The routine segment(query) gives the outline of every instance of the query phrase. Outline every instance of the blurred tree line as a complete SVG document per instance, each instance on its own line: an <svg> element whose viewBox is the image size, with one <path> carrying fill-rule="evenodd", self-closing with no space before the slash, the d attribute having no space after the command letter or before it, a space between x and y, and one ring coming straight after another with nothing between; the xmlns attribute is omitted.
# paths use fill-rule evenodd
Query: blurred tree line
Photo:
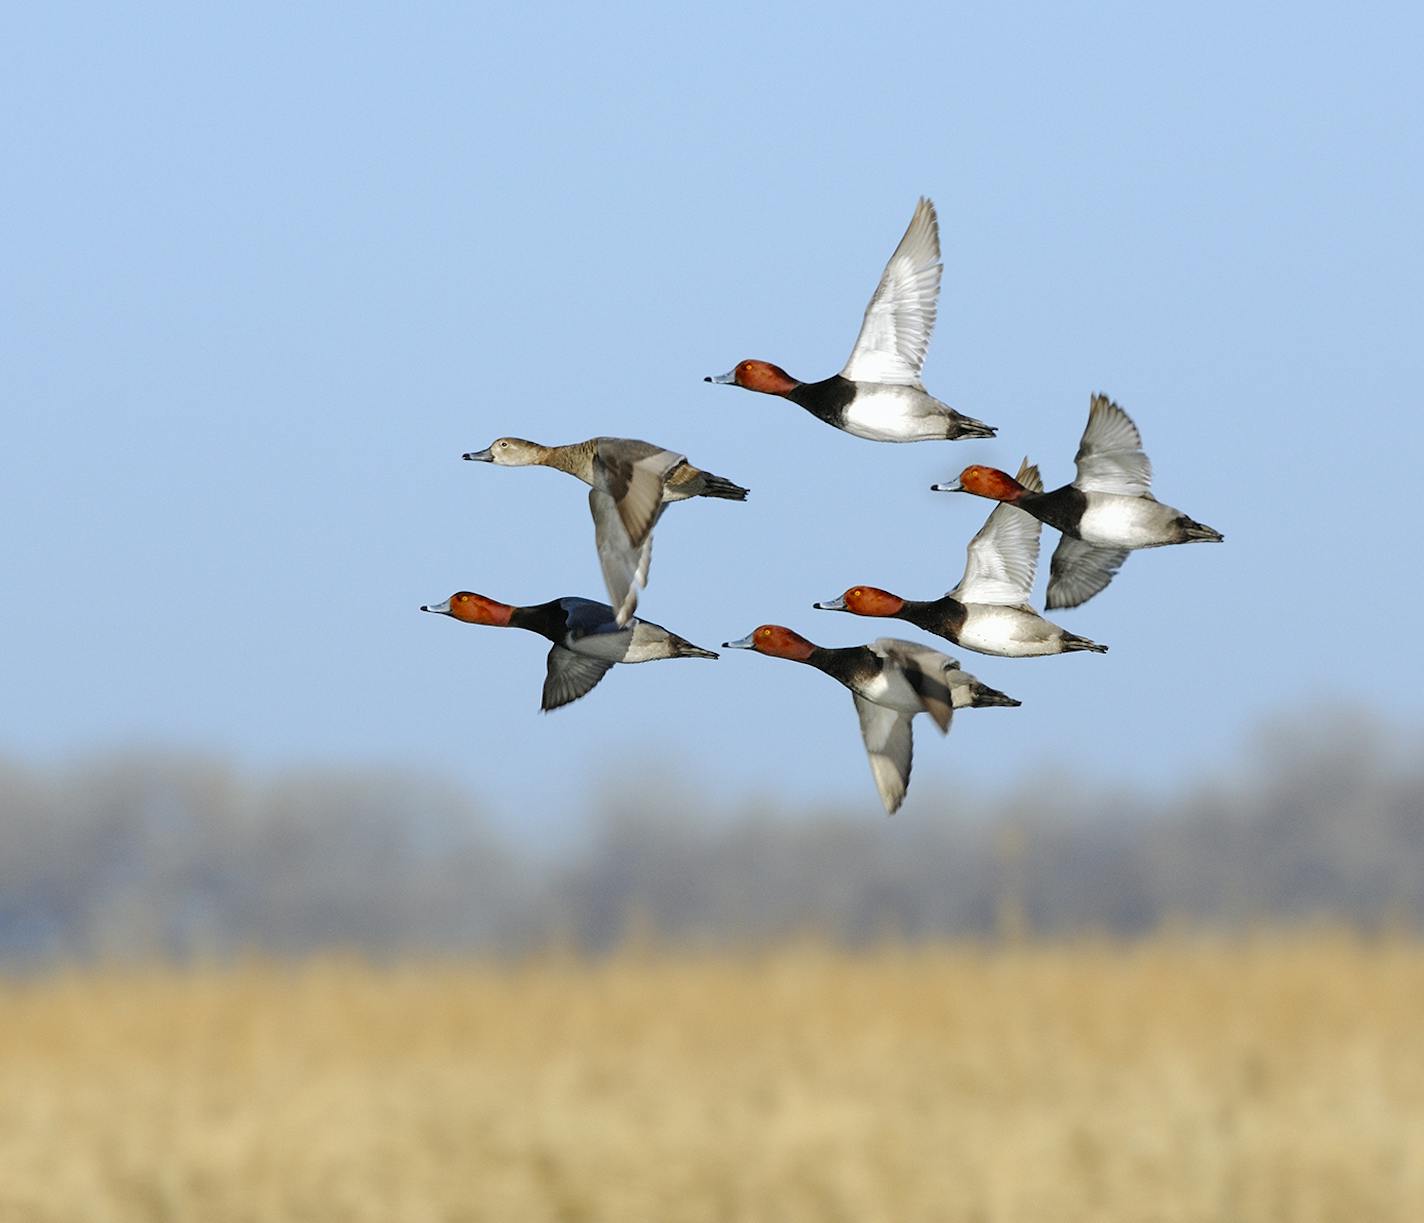
<svg viewBox="0 0 1424 1223"><path fill-rule="evenodd" d="M0 962L16 966L61 958L224 957L252 950L286 956L342 947L376 956L524 952L553 945L599 953L631 937L679 947L737 945L811 933L848 945L954 936L1056 936L1098 931L1131 936L1172 924L1232 928L1323 918L1369 927L1422 924L1424 900L1424 744L1364 717L1282 724L1259 735L1241 768L1228 767L1165 797L1044 773L994 795L925 796L889 821L867 799L844 809L788 810L752 805L729 811L613 794L595 804L583 839L552 859L537 857L495 836L472 794L412 773L303 770L257 780L214 760L136 753L46 770L0 762Z"/></svg>

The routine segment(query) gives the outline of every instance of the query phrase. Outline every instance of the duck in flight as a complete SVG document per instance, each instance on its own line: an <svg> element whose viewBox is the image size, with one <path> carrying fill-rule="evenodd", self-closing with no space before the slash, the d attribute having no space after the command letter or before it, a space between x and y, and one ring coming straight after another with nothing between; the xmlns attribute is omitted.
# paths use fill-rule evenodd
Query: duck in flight
<svg viewBox="0 0 1424 1223"><path fill-rule="evenodd" d="M1092 396L1089 417L1075 458L1076 478L1069 484L1047 493L1029 487L998 469L976 465L965 468L958 480L930 486L933 491L961 491L1011 504L1062 532L1052 559L1046 603L1047 609L1074 608L1096 595L1110 582L1131 550L1194 542L1222 542L1223 534L1156 500L1150 492L1152 470L1137 429L1127 413L1103 394Z"/></svg>
<svg viewBox="0 0 1424 1223"><path fill-rule="evenodd" d="M733 385L791 400L832 426L864 439L891 442L993 437L996 429L959 413L930 395L921 384L921 371L935 321L942 272L937 218L933 203L923 196L867 307L857 341L841 373L811 384L796 380L777 365L761 360L743 360L726 374L706 377L703 381Z"/></svg>
<svg viewBox="0 0 1424 1223"><path fill-rule="evenodd" d="M899 618L975 652L1006 657L1042 656L1077 651L1106 652L1107 647L1069 632L1039 615L1029 604L1039 553L1040 521L1008 503L997 505L968 546L965 571L958 585L941 599L915 602L870 585L852 586L839 598L815 604L818 609L850 612L857 615ZM1042 491L1038 469L1024 460L1015 479L1029 491Z"/></svg>
<svg viewBox="0 0 1424 1223"><path fill-rule="evenodd" d="M523 628L551 640L541 704L544 713L561 707L586 695L616 663L637 663L672 658L718 658L718 653L700 648L656 624L635 618L620 627L609 605L571 595L529 607L508 605L472 592L460 591L441 603L421 606L420 611L445 615L466 623Z"/></svg>
<svg viewBox="0 0 1424 1223"><path fill-rule="evenodd" d="M465 453L463 459L507 466L544 466L563 471L590 485L589 503L595 526L595 540L603 574L618 627L628 624L636 608L639 588L646 584L651 557L652 530L666 504L698 496L745 501L749 490L689 464L685 456L636 439L598 437L570 445L547 446L514 437L501 437L482 451Z"/></svg>
<svg viewBox="0 0 1424 1223"><path fill-rule="evenodd" d="M1018 706L1020 702L988 687L960 669L958 661L930 647L899 639L883 638L866 645L843 648L821 648L785 626L765 624L740 640L723 643L725 648L745 649L814 666L851 690L873 776L887 814L893 814L904 800L911 772L913 744L912 722L917 713L928 713L942 735L948 732L954 709L989 706Z"/></svg>

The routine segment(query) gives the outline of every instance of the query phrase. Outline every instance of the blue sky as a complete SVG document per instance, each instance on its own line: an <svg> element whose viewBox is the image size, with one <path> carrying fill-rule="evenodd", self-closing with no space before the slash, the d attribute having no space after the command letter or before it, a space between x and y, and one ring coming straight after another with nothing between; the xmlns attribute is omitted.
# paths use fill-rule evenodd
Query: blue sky
<svg viewBox="0 0 1424 1223"><path fill-rule="evenodd" d="M820 5L679 12L636 6L532 14L499 8L11 6L0 30L0 119L8 161L0 313L0 500L5 670L0 752L26 760L130 743L193 744L264 765L311 759L406 763L466 779L503 817L539 828L617 776L797 802L858 801L879 817L848 694L807 669L749 655L617 669L589 699L547 718L536 714L545 647L536 638L424 617L415 608L464 587L515 603L602 592L583 489L562 475L461 464L459 455L507 432L558 443L601 433L648 438L752 488L749 502L676 505L661 523L643 614L706 646L779 620L830 646L872 639L877 624L810 609L858 580L929 598L953 585L987 504L927 491L969 462L1038 461L1050 486L1066 481L1091 391L1113 394L1142 428L1160 496L1227 534L1227 545L1139 553L1102 597L1058 618L1113 651L1038 660L963 659L1024 707L967 713L942 743L923 724L906 818L930 792L1015 779L1049 761L1155 785L1234 760L1264 713L1367 703L1404 722L1421 715L1417 549L1424 187L1418 13L1257 12L1225 6L1165 12L1124 5L961 11L937 4L886 12ZM886 447L832 431L791 405L700 381L752 355L816 379L842 366L869 295L921 192L938 203L947 271L925 382L936 395L1001 429L995 441Z"/></svg>

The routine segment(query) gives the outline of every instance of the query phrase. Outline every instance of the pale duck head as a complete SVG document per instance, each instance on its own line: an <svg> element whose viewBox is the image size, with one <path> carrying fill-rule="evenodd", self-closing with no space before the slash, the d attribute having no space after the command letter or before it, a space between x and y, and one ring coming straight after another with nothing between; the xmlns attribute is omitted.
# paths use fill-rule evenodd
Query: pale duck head
<svg viewBox="0 0 1424 1223"><path fill-rule="evenodd" d="M466 460L488 462L498 465L511 466L537 465L542 463L548 452L548 447L517 437L500 437L483 450L465 453L462 457Z"/></svg>

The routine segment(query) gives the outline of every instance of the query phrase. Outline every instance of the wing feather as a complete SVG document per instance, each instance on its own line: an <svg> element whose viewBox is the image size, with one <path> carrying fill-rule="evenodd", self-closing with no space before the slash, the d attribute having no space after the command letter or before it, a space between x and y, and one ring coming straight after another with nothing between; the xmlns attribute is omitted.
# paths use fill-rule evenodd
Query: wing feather
<svg viewBox="0 0 1424 1223"><path fill-rule="evenodd" d="M595 687L614 663L577 653L557 643L551 647L547 659L547 671L542 696L541 709L546 712L559 708L584 696Z"/></svg>
<svg viewBox="0 0 1424 1223"><path fill-rule="evenodd" d="M1128 555L1129 549L1099 546L1065 535L1061 539L1052 557L1046 600L1046 609L1060 609L1076 607L1094 596L1108 585Z"/></svg>
<svg viewBox="0 0 1424 1223"><path fill-rule="evenodd" d="M903 802L912 769L913 737L911 717L853 694L862 734L874 780L887 814L893 814Z"/></svg>
<svg viewBox="0 0 1424 1223"><path fill-rule="evenodd" d="M949 670L958 666L957 660L931 647L902 639L882 638L874 641L869 648L888 663L900 669L909 685L918 698L924 711L929 714L942 734L948 732L953 711L952 695L946 676Z"/></svg>
<svg viewBox="0 0 1424 1223"><path fill-rule="evenodd" d="M1105 395L1095 394L1092 398L1089 417L1075 460L1077 474L1073 484L1084 492L1098 492L1127 496L1149 496L1152 472L1150 461L1143 451L1139 432L1130 417Z"/></svg>
<svg viewBox="0 0 1424 1223"><path fill-rule="evenodd" d="M867 307L857 341L841 374L849 380L903 385L919 385L922 368L936 318L942 270L936 213L932 201L922 196L905 233L886 266L876 290Z"/></svg>
<svg viewBox="0 0 1424 1223"><path fill-rule="evenodd" d="M1009 503L1001 503L989 515L984 525L968 545L966 568L960 583L949 594L960 602L1013 606L1027 605L1038 562L1041 524L1038 519ZM1042 487L1037 470L1025 459L1018 473L1018 481L1034 491Z"/></svg>
<svg viewBox="0 0 1424 1223"><path fill-rule="evenodd" d="M616 623L613 610L609 605L575 596L566 596L559 601L565 611L565 625L571 639L575 641L588 635L622 631Z"/></svg>
<svg viewBox="0 0 1424 1223"><path fill-rule="evenodd" d="M665 450L652 449L646 454L619 439L600 439L595 452L595 486L600 487L613 498L627 535L633 544L640 545L651 529L662 505L664 486L670 473L686 461L684 456Z"/></svg>
<svg viewBox="0 0 1424 1223"><path fill-rule="evenodd" d="M639 588L645 586L650 566L653 533L649 530L640 543L635 545L630 538L613 496L597 488L591 488L589 495L590 508L594 520L596 545L605 582L614 611L615 621L620 627L627 624L636 609Z"/></svg>

